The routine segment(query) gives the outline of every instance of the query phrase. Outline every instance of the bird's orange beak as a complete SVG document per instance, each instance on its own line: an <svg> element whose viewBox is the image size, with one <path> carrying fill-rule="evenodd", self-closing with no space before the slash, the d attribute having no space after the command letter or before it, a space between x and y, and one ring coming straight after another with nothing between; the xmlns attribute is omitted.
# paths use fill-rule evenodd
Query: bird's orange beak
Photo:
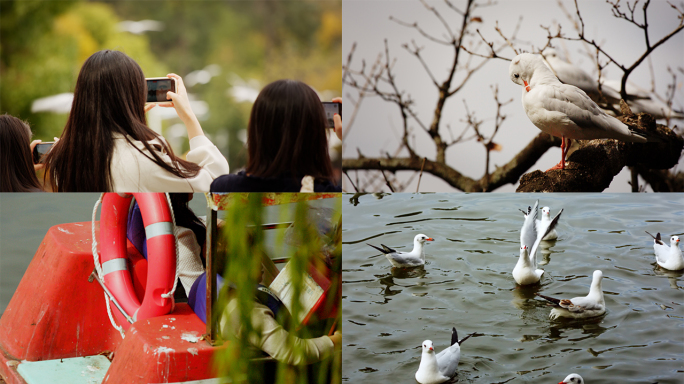
<svg viewBox="0 0 684 384"><path fill-rule="evenodd" d="M525 88L528 93L531 89L531 88L528 83L524 80L523 80L525 87Z"/></svg>
<svg viewBox="0 0 684 384"><path fill-rule="evenodd" d="M426 241L434 241L434 239L432 238L427 238Z"/></svg>

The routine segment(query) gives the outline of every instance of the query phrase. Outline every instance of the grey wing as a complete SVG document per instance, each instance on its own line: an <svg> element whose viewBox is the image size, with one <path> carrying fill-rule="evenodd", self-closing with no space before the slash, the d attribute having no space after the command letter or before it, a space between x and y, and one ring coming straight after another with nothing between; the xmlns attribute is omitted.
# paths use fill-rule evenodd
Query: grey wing
<svg viewBox="0 0 684 384"><path fill-rule="evenodd" d="M457 343L442 351L436 356L440 373L447 377L452 377L456 372L460 358L460 346Z"/></svg>
<svg viewBox="0 0 684 384"><path fill-rule="evenodd" d="M521 240L521 246L525 245L529 248L531 248L535 242L537 238L536 220L538 213L538 203L540 202L536 201L534 206L528 215L526 215L523 225L521 229L520 242Z"/></svg>
<svg viewBox="0 0 684 384"><path fill-rule="evenodd" d="M581 136L576 139L615 138L630 141L647 141L638 139L629 140L633 137L626 125L604 113L598 106L585 92L575 86L564 84L559 85L549 85L546 89L546 93L541 105L547 110L561 112L567 116L568 121L576 125L582 129Z"/></svg>
<svg viewBox="0 0 684 384"><path fill-rule="evenodd" d="M580 313L589 310L597 310L601 308L601 306L597 301L591 300L586 297L578 297L568 300L561 300L560 306L567 309L572 312Z"/></svg>
<svg viewBox="0 0 684 384"><path fill-rule="evenodd" d="M564 209L561 209L551 221L542 227L538 229L538 235L530 251L529 255L532 257L535 255L537 249L543 238L557 226L559 219ZM536 269L536 257L535 259L534 265Z"/></svg>
<svg viewBox="0 0 684 384"><path fill-rule="evenodd" d="M395 252L391 253L385 255L390 258L391 258L395 261L400 264L411 265L418 265L423 264L422 260L419 258L410 256L407 254L402 252L402 253L398 252Z"/></svg>

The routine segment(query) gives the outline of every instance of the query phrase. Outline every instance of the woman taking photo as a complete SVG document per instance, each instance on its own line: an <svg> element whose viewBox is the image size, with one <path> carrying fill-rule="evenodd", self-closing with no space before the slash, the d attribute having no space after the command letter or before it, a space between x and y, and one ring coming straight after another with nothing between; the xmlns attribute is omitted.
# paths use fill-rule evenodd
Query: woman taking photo
<svg viewBox="0 0 684 384"><path fill-rule="evenodd" d="M187 129L190 146L186 161L177 157L163 137L153 131L146 125L145 112L155 105L145 106L147 91L145 77L139 65L131 58L119 51L104 50L95 53L86 60L79 74L74 93L74 99L67 123L60 139L46 157L46 178L54 191L63 192L93 191L98 192L207 192L214 178L228 172L228 162L204 134L200 125L190 106L186 91L180 76L173 74L167 76L176 80L177 92L167 92L171 103L159 104L164 107L174 107Z"/></svg>
<svg viewBox="0 0 684 384"><path fill-rule="evenodd" d="M43 166L39 164L33 164L33 158L32 153L33 149L41 140L30 141L31 137L31 130L27 124L14 116L5 114L0 116L0 192L33 192L42 191L41 186L35 172L35 171Z"/></svg>
<svg viewBox="0 0 684 384"><path fill-rule="evenodd" d="M328 151L326 121L325 111L315 91L302 82L291 80L279 80L263 87L252 108L248 128L248 160L246 168L236 174L225 175L218 178L211 184L211 192L341 192L341 187L334 184L333 170ZM336 114L335 119L336 130L341 132L341 118Z"/></svg>

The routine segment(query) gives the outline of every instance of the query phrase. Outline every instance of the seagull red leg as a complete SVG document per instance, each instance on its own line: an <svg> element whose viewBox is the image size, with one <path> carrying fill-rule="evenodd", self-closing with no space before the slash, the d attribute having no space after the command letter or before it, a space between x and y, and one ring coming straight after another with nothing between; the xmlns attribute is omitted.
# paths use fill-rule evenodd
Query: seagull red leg
<svg viewBox="0 0 684 384"><path fill-rule="evenodd" d="M570 139L567 139L564 137L562 137L561 148L562 156L561 160L558 164L553 167L548 169L546 172L557 169L564 169L565 162L565 158L567 151L569 147ZM566 144L566 140L567 140L568 144Z"/></svg>

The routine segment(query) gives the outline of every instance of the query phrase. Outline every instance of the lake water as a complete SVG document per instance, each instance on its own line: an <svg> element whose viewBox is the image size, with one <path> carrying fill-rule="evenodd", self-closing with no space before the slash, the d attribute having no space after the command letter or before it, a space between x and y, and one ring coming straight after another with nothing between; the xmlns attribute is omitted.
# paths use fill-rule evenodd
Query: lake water
<svg viewBox="0 0 684 384"><path fill-rule="evenodd" d="M415 383L414 375L419 366L422 340L431 339L438 353L449 344L451 327L456 327L460 337L477 332L464 343L455 383L557 383L573 372L581 374L587 383L684 383L684 291L683 272L664 271L655 264L652 239L643 231L660 232L664 238L684 234L684 194L371 194L358 196L346 193L343 197L343 320L344 324L343 377L347 383ZM519 210L532 206L537 198L542 206L550 206L552 215L565 208L557 228L559 240L545 243L538 256L540 268L545 270L540 285L519 288L510 274L518 259L523 216ZM607 315L594 319L555 322L549 319L550 308L534 296L535 292L563 298L587 295L593 272L602 269ZM383 244L401 251L411 251L414 236L422 232L436 240L426 243L426 267L409 270L393 269L384 256L364 243Z"/></svg>

